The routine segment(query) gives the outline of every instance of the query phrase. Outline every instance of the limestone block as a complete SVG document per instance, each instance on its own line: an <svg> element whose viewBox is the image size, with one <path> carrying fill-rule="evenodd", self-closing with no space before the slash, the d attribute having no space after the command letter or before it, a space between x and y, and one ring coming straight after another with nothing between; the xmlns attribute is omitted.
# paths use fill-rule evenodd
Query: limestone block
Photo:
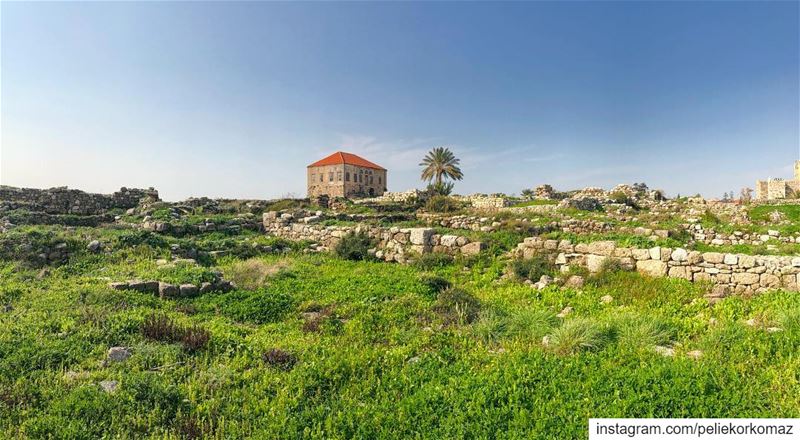
<svg viewBox="0 0 800 440"><path fill-rule="evenodd" d="M442 235L440 239L440 243L442 246L451 247L455 247L457 244L458 237L454 235Z"/></svg>
<svg viewBox="0 0 800 440"><path fill-rule="evenodd" d="M748 273L734 273L732 276L732 282L743 285L749 285L758 284L760 280L760 276L758 274Z"/></svg>
<svg viewBox="0 0 800 440"><path fill-rule="evenodd" d="M650 259L650 254L649 250L645 249L633 249L632 252L632 256L636 261L646 260Z"/></svg>
<svg viewBox="0 0 800 440"><path fill-rule="evenodd" d="M702 257L705 262L716 264L723 263L724 259L724 255L722 253L712 252L707 252L702 254Z"/></svg>
<svg viewBox="0 0 800 440"><path fill-rule="evenodd" d="M650 260L642 260L636 262L636 270L641 273L655 277L664 277L667 273L667 264L659 259L654 259Z"/></svg>
<svg viewBox="0 0 800 440"><path fill-rule="evenodd" d="M685 279L690 280L692 279L692 275L688 268L684 266L674 266L669 269L668 276L674 278L681 278Z"/></svg>
<svg viewBox="0 0 800 440"><path fill-rule="evenodd" d="M180 292L178 286L167 283L159 282L158 287L159 296L162 298L173 298L178 296Z"/></svg>
<svg viewBox="0 0 800 440"><path fill-rule="evenodd" d="M588 252L592 254L603 256L612 256L617 245L612 241L597 241L588 244Z"/></svg>
<svg viewBox="0 0 800 440"><path fill-rule="evenodd" d="M687 261L688 259L688 253L685 249L679 248L677 248L672 252L670 257L672 261L680 262Z"/></svg>
<svg viewBox="0 0 800 440"><path fill-rule="evenodd" d="M738 256L733 254L725 254L723 260L724 264L731 265L736 265L738 262Z"/></svg>
<svg viewBox="0 0 800 440"><path fill-rule="evenodd" d="M767 288L775 288L780 287L781 283L780 278L775 275L765 273L760 276L760 286Z"/></svg>
<svg viewBox="0 0 800 440"><path fill-rule="evenodd" d="M698 272L693 274L693 281L695 282L712 281L713 279L712 275L708 273L704 272Z"/></svg>
<svg viewBox="0 0 800 440"><path fill-rule="evenodd" d="M430 240L433 234L434 234L434 230L430 228L410 228L409 230L410 232L409 239L412 245L426 245L430 244Z"/></svg>
<svg viewBox="0 0 800 440"><path fill-rule="evenodd" d="M738 264L743 267L746 268L751 268L755 266L756 262L756 260L754 256L746 255L741 255L738 259Z"/></svg>
<svg viewBox="0 0 800 440"><path fill-rule="evenodd" d="M477 242L472 242L465 245L461 248L462 254L467 255L476 255L478 254L487 247L485 243L476 241Z"/></svg>
<svg viewBox="0 0 800 440"><path fill-rule="evenodd" d="M590 254L586 256L586 265L588 270L593 273L598 272L601 268L605 260L610 257L599 255Z"/></svg>

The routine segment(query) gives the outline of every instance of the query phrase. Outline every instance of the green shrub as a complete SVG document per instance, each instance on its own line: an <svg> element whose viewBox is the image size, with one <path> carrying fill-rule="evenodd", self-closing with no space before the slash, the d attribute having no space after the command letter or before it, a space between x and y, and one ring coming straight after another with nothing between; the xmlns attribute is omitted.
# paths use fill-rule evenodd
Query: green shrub
<svg viewBox="0 0 800 440"><path fill-rule="evenodd" d="M623 204L630 207L635 209L639 209L639 207L636 203L635 200L628 196L624 192L619 191L609 194L609 199L614 203Z"/></svg>
<svg viewBox="0 0 800 440"><path fill-rule="evenodd" d="M449 196L452 192L454 188L454 182L447 182L441 181L443 182L433 183L428 185L426 189L429 193L441 196Z"/></svg>
<svg viewBox="0 0 800 440"><path fill-rule="evenodd" d="M455 200L448 196L442 195L437 195L428 199L425 206L426 211L430 212L441 213L450 213L459 210L461 207L459 203Z"/></svg>
<svg viewBox="0 0 800 440"><path fill-rule="evenodd" d="M618 341L621 346L627 348L651 348L655 346L659 346L668 345L676 337L676 330L665 322L659 319L653 317L631 316L624 316L617 321L617 329Z"/></svg>
<svg viewBox="0 0 800 440"><path fill-rule="evenodd" d="M150 231L140 230L125 232L119 235L116 239L117 247L123 248L130 247L134 247L140 245L146 245L155 248L166 248L170 245L165 237Z"/></svg>
<svg viewBox="0 0 800 440"><path fill-rule="evenodd" d="M469 293L459 288L451 287L439 293L436 304L434 306L434 311L440 315L446 324L460 323L460 324L473 322L477 316L480 310L480 304L479 300Z"/></svg>
<svg viewBox="0 0 800 440"><path fill-rule="evenodd" d="M538 281L543 275L548 275L552 273L554 269L554 265L546 258L542 256L535 256L529 259L515 259L510 264L511 271L518 279L526 279L534 281Z"/></svg>
<svg viewBox="0 0 800 440"><path fill-rule="evenodd" d="M565 322L559 327L549 336L547 346L558 354L566 355L575 354L581 351L595 351L600 349L610 341L610 333L607 328L592 320L584 318L575 318Z"/></svg>
<svg viewBox="0 0 800 440"><path fill-rule="evenodd" d="M415 267L421 270L432 270L432 269L445 267L453 263L454 259L450 255L438 252L432 252L420 255L414 262Z"/></svg>
<svg viewBox="0 0 800 440"><path fill-rule="evenodd" d="M293 354L284 350L276 348L273 348L262 354L263 361L271 366L284 371L288 371L292 369L297 362L297 357Z"/></svg>
<svg viewBox="0 0 800 440"><path fill-rule="evenodd" d="M294 307L294 300L289 294L268 291L264 289L260 289L252 291L241 290L220 295L213 299L211 303L218 307L222 314L240 322L262 324L280 321L286 313Z"/></svg>
<svg viewBox="0 0 800 440"><path fill-rule="evenodd" d="M372 247L373 243L372 239L364 232L350 232L340 239L334 249L335 254L342 259L358 261L367 259L369 257L368 250Z"/></svg>
<svg viewBox="0 0 800 440"><path fill-rule="evenodd" d="M507 335L509 327L509 323L507 317L497 312L493 309L487 309L480 312L478 320L473 325L473 332L483 343L492 343L497 341Z"/></svg>
<svg viewBox="0 0 800 440"><path fill-rule="evenodd" d="M158 315L154 314L145 319L141 326L141 331L144 337L155 341L171 343L180 343L187 352L194 352L206 346L210 339L210 333L206 330L198 326L184 327L176 323L165 315Z"/></svg>
<svg viewBox="0 0 800 440"><path fill-rule="evenodd" d="M446 279L440 276L428 274L422 274L419 279L421 284L422 284L427 288L430 296L434 298L437 297L439 293L451 287L451 283Z"/></svg>
<svg viewBox="0 0 800 440"><path fill-rule="evenodd" d="M555 315L548 311L528 308L520 310L515 313L510 314L508 322L508 334L513 337L528 339L539 340L551 330L557 323L557 319Z"/></svg>
<svg viewBox="0 0 800 440"><path fill-rule="evenodd" d="M290 270L287 261L279 261L275 263L270 263L258 258L252 258L244 261L238 261L231 265L225 272L227 278L235 283L238 287L249 290L254 290L264 286L270 278L284 274L288 274Z"/></svg>

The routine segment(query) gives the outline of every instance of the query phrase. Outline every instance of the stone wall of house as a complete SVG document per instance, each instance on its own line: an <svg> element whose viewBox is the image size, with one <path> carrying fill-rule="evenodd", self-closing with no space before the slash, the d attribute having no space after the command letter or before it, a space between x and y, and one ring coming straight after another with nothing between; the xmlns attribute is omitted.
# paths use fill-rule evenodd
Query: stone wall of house
<svg viewBox="0 0 800 440"><path fill-rule="evenodd" d="M567 240L547 240L537 237L525 238L512 253L519 258L530 258L538 254L546 254L554 257L554 262L562 272L568 271L571 266L586 267L591 273L600 270L607 258L617 260L622 266L651 276L680 278L696 282L711 282L714 286L714 293L720 297L730 293L745 294L758 293L768 289L781 288L793 291L798 291L798 274L800 274L800 257L784 256L769 256L690 251L680 248L675 249L656 247L649 249L642 249L618 247L614 242L608 241L575 244Z"/></svg>
<svg viewBox="0 0 800 440"><path fill-rule="evenodd" d="M352 226L325 226L318 224L320 217L316 214L311 215L303 210L292 212L267 212L263 214L263 230L268 234L296 241L307 240L318 244L317 250L330 250L347 234L353 232L364 232L378 243L373 251L375 256L386 261L407 262L412 255L424 254L434 252L455 255L459 254L470 255L477 254L486 247L484 243L470 240L464 236L436 234L432 228L412 228L384 227L363 224Z"/></svg>
<svg viewBox="0 0 800 440"><path fill-rule="evenodd" d="M6 186L0 186L0 209L7 210L22 209L50 214L99 215L116 208L127 209L138 206L142 201L159 201L158 193L154 188L144 189L133 189L123 188L112 194L94 194L64 187L45 189L21 188Z"/></svg>

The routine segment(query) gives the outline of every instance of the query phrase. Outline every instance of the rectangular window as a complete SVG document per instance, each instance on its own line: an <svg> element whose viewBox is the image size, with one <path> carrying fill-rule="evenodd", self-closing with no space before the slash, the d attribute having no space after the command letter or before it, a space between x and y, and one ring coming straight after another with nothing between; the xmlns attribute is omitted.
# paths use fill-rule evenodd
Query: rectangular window
<svg viewBox="0 0 800 440"><path fill-rule="evenodd" d="M345 181L349 182L350 180L350 174L351 173L347 172L345 174Z"/></svg>
<svg viewBox="0 0 800 440"><path fill-rule="evenodd" d="M378 183L380 186L381 182L381 178L379 175L378 179Z"/></svg>
<svg viewBox="0 0 800 440"><path fill-rule="evenodd" d="M342 172L340 171L338 172L337 173L337 181L342 181Z"/></svg>
<svg viewBox="0 0 800 440"><path fill-rule="evenodd" d="M329 182L333 182L334 180L334 174L331 170L331 172L329 172Z"/></svg>
<svg viewBox="0 0 800 440"><path fill-rule="evenodd" d="M324 174L322 173L320 173L319 177L319 181L322 182L324 181Z"/></svg>
<svg viewBox="0 0 800 440"><path fill-rule="evenodd" d="M373 183L374 176L373 178L373 176L369 176L369 184L372 185Z"/></svg>

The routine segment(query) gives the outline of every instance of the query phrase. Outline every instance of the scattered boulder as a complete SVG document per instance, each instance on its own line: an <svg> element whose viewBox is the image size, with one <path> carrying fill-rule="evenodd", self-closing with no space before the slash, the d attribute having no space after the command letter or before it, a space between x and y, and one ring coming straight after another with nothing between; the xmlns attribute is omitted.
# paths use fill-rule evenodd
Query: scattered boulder
<svg viewBox="0 0 800 440"><path fill-rule="evenodd" d="M179 288L180 290L180 296L185 297L190 297L195 296L198 292L198 287L192 284L181 284Z"/></svg>
<svg viewBox="0 0 800 440"><path fill-rule="evenodd" d="M87 249L92 252L96 252L102 249L102 244L97 240L93 240L87 245Z"/></svg>
<svg viewBox="0 0 800 440"><path fill-rule="evenodd" d="M128 284L128 289L133 290L144 293L150 293L157 294L159 287L159 281L140 281L130 281Z"/></svg>
<svg viewBox="0 0 800 440"><path fill-rule="evenodd" d="M129 348L121 346L111 347L108 351L107 356L107 360L113 362L121 362L127 360L132 354Z"/></svg>
<svg viewBox="0 0 800 440"><path fill-rule="evenodd" d="M614 298L610 295L604 295L600 300L601 303L606 304L613 302Z"/></svg>
<svg viewBox="0 0 800 440"><path fill-rule="evenodd" d="M180 292L179 287L175 285L167 283L159 282L159 296L162 298L174 298L179 296Z"/></svg>
<svg viewBox="0 0 800 440"><path fill-rule="evenodd" d="M667 357L673 357L675 352L673 348L662 346L656 346L655 349L656 353L661 354L661 355Z"/></svg>
<svg viewBox="0 0 800 440"><path fill-rule="evenodd" d="M119 382L115 380L106 380L108 381L103 381L99 382L99 385L104 392L109 393L115 393L119 385Z"/></svg>
<svg viewBox="0 0 800 440"><path fill-rule="evenodd" d="M567 279L565 283L565 287L573 288L578 289L583 287L585 283L585 281L584 277L577 275L572 275Z"/></svg>
<svg viewBox="0 0 800 440"><path fill-rule="evenodd" d="M558 318L564 318L570 314L573 310L574 309L570 306L566 306L566 307L562 309L562 311L558 314L557 315Z"/></svg>
<svg viewBox="0 0 800 440"><path fill-rule="evenodd" d="M485 243L476 241L477 242L472 242L465 245L461 247L461 251L463 255L477 255L487 247Z"/></svg>
<svg viewBox="0 0 800 440"><path fill-rule="evenodd" d="M697 360L703 357L703 352L700 350L694 350L686 353L687 357Z"/></svg>

